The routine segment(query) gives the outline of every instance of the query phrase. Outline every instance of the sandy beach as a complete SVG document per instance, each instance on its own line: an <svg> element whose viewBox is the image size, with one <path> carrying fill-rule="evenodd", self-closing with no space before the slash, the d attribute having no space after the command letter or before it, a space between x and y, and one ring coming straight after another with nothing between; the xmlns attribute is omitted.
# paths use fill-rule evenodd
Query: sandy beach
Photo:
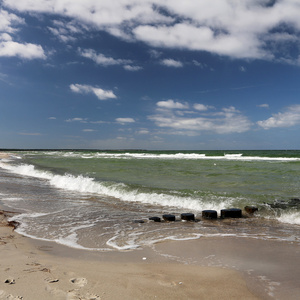
<svg viewBox="0 0 300 300"><path fill-rule="evenodd" d="M299 299L300 289L297 284L299 276L299 245L257 240L226 238L185 241L172 241L158 244L152 248L127 252L112 252L108 253L94 252L73 249L53 243L29 239L14 232L13 227L8 224L7 218L11 213L1 211L0 244L1 253L0 260L1 269L0 282L0 299L158 299L220 299L220 295L225 299Z"/></svg>
<svg viewBox="0 0 300 300"><path fill-rule="evenodd" d="M134 299L219 299L220 293L224 299L260 299L250 291L242 274L233 270L216 267L206 267L178 262L167 255L161 255L152 249L129 252L98 253L76 250L50 243L31 240L15 233L12 227L8 225L5 215L10 215L1 213L0 242L1 251L0 262L1 267L0 284L0 299Z"/></svg>

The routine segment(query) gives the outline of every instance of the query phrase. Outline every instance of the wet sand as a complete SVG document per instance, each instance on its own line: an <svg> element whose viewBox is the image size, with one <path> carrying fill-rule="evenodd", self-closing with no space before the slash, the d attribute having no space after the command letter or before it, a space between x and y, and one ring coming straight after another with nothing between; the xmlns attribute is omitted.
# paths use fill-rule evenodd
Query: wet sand
<svg viewBox="0 0 300 300"><path fill-rule="evenodd" d="M300 291L299 279L300 277L300 245L296 243L274 240L266 240L251 238L221 237L217 238L205 238L192 241L171 242L154 246L158 252L173 258L173 260L187 262L194 265L225 268L238 271L244 276L247 286L252 293L262 299L299 299Z"/></svg>

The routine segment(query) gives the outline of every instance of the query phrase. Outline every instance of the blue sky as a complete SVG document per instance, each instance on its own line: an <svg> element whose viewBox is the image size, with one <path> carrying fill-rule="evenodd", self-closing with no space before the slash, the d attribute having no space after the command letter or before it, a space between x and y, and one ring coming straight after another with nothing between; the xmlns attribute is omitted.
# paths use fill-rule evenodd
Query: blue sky
<svg viewBox="0 0 300 300"><path fill-rule="evenodd" d="M213 6L211 0L138 0L71 0L1 0L0 8L0 148L39 148L152 149L300 149L300 107L300 2L293 0L247 0L243 1L215 0Z"/></svg>

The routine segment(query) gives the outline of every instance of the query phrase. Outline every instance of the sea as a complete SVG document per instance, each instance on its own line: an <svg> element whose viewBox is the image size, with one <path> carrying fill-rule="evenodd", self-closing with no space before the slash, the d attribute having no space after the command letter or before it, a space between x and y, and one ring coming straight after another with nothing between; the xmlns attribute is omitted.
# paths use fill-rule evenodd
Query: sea
<svg viewBox="0 0 300 300"><path fill-rule="evenodd" d="M52 241L69 247L94 251L129 251L146 247L169 240L182 240L233 236L240 238L267 239L300 243L300 150L236 151L157 151L135 150L102 151L96 150L19 150L12 153L9 158L0 159L0 205L7 210L17 212L9 219L19 223L16 231L25 236L46 241ZM243 218L220 218L221 209L236 208L242 209ZM218 215L217 219L209 220L202 217L202 210L216 210ZM183 213L191 213L195 215L195 221L180 220ZM253 214L249 214L244 211L245 206L255 206L258 210ZM162 216L168 214L175 215L175 222L164 221ZM148 219L152 217L159 217L163 221L157 222Z"/></svg>

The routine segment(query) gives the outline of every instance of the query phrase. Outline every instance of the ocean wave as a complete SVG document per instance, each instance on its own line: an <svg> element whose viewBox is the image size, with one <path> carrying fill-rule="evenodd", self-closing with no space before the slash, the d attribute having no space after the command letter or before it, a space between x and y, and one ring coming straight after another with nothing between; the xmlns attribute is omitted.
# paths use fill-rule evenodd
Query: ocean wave
<svg viewBox="0 0 300 300"><path fill-rule="evenodd" d="M38 170L32 165L23 164L17 166L6 164L0 164L1 167L15 173L26 176L29 176L46 180L50 183L49 184L57 188L84 193L88 193L115 198L128 202L137 202L147 204L180 208L187 209L194 211L200 211L206 209L212 209L211 202L208 203L198 198L164 193L152 192L145 192L138 189L133 189L123 183L100 182L91 177L87 177L82 175L75 176L70 174L58 175L46 171ZM223 201L219 201L214 204L214 209L219 210L232 204L236 199L230 198L224 198Z"/></svg>
<svg viewBox="0 0 300 300"><path fill-rule="evenodd" d="M123 183L104 182L96 181L94 178L81 175L76 176L69 174L59 175L46 171L36 169L34 165L25 164L19 165L14 165L0 162L0 167L10 171L21 175L34 177L45 180L53 187L65 190L102 196L109 198L111 197L118 200L128 202L133 202L158 206L163 207L173 207L177 209L183 209L198 213L203 210L212 209L218 211L225 208L233 207L240 200L235 197L215 195L212 194L205 199L198 195L184 195L179 192L175 193L148 191L137 188L133 188ZM281 222L291 224L300 225L300 213L296 211L292 212L284 212L279 216L274 216L270 215L270 218L274 218ZM242 204L243 200L244 199L240 199Z"/></svg>
<svg viewBox="0 0 300 300"><path fill-rule="evenodd" d="M100 158L115 159L141 159L182 160L228 160L251 161L278 161L287 162L300 161L300 157L279 157L257 156L244 155L243 153L225 153L222 155L208 155L204 153L152 153L144 152L140 153L136 152L123 152L119 153L103 152L86 153L80 152L66 152L54 151L52 152L44 152L43 155L71 158L94 159Z"/></svg>
<svg viewBox="0 0 300 300"><path fill-rule="evenodd" d="M293 224L300 225L300 212L293 211L293 212L288 211L286 212L282 212L282 214L277 218L278 220L279 221L283 223Z"/></svg>

